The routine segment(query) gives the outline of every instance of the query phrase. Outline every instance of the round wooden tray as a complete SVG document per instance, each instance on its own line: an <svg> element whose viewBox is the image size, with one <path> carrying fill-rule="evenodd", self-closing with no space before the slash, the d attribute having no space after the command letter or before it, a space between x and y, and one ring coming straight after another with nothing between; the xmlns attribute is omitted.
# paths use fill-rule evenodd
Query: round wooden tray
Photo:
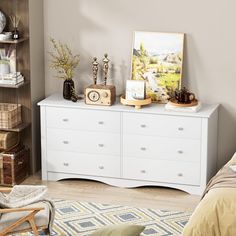
<svg viewBox="0 0 236 236"><path fill-rule="evenodd" d="M169 103L174 106L179 107L191 107L199 105L198 104L198 100L196 99L194 100L190 103L186 104L182 103L178 103L176 99L170 99Z"/></svg>
<svg viewBox="0 0 236 236"><path fill-rule="evenodd" d="M143 100L126 100L124 95L123 94L120 98L120 102L124 105L128 105L135 106L135 109L139 109L143 106L151 104L152 102L151 98L149 97Z"/></svg>

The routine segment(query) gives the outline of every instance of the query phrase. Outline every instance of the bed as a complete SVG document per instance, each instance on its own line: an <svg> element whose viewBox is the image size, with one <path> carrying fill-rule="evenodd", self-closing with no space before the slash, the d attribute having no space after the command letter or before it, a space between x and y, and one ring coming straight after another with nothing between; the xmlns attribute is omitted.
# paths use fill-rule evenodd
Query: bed
<svg viewBox="0 0 236 236"><path fill-rule="evenodd" d="M204 193L201 201L195 210L191 217L189 221L186 225L183 232L183 236L236 236L236 171L232 170L233 167L236 167L236 153L231 160L223 167L209 183Z"/></svg>

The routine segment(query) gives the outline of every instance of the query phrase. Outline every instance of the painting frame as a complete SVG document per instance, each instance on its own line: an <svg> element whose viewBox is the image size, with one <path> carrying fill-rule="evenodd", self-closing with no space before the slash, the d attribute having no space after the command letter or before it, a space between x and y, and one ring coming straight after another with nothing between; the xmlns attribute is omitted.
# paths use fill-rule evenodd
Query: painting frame
<svg viewBox="0 0 236 236"><path fill-rule="evenodd" d="M146 85L145 81L133 80L127 80L126 83L126 93L125 98L128 100L133 100L131 101L138 100L144 100L146 97Z"/></svg>
<svg viewBox="0 0 236 236"><path fill-rule="evenodd" d="M166 104L171 97L176 89L180 89L182 85L183 66L184 56L184 50L185 34L183 33L164 32L146 31L133 31L133 39L131 57L131 63L130 80L146 80L146 96L152 98L152 102ZM148 62L141 62L141 56L144 61L150 61ZM151 60L155 61L152 65ZM145 57L143 54L145 51ZM160 43L160 46L157 44Z"/></svg>

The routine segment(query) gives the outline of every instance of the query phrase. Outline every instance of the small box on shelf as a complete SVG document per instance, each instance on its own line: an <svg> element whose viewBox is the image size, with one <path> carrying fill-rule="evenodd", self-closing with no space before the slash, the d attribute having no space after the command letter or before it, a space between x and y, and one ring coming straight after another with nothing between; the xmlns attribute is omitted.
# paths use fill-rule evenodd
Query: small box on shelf
<svg viewBox="0 0 236 236"><path fill-rule="evenodd" d="M18 133L14 132L4 131L0 131L0 150L7 150L17 145L19 142L20 137Z"/></svg>

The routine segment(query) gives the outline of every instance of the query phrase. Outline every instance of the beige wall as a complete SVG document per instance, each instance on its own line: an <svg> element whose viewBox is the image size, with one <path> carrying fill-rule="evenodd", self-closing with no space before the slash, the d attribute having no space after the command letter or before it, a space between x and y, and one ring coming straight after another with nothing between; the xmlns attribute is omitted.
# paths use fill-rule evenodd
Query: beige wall
<svg viewBox="0 0 236 236"><path fill-rule="evenodd" d="M49 68L49 58L47 53L49 49L49 40L50 36L68 43L72 48L74 52L78 52L81 56L81 62L79 70L75 79L78 81L78 87L81 91L84 86L92 82L91 78L90 63L93 56L103 57L104 52L108 52L113 63L112 75L119 93L123 92L125 80L129 78L132 35L133 30L176 32L183 32L187 34L185 47L184 78L184 83L198 95L203 102L212 103L221 103L219 122L219 167L228 160L236 150L236 96L235 92L236 84L236 61L235 57L236 47L236 30L235 25L236 17L235 13L236 5L235 0L224 1L220 0L181 0L175 1L169 0L57 0L44 0L45 20L45 51L46 73L46 95L62 90L62 82L55 79L52 72Z"/></svg>

